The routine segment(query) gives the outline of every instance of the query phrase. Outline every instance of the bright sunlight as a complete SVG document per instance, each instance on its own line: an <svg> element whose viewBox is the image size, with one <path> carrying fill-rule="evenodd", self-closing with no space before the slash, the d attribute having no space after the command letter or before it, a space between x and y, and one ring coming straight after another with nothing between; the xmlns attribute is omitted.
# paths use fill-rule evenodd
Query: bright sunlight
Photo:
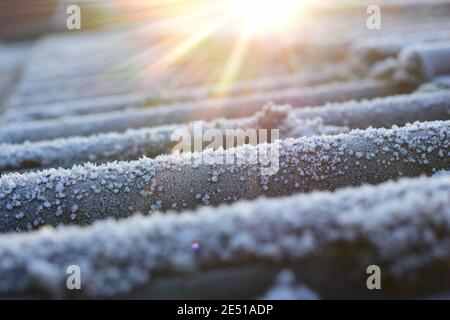
<svg viewBox="0 0 450 320"><path fill-rule="evenodd" d="M299 0L228 0L229 14L240 19L244 26L253 33L277 32L286 30L286 28L297 16L303 1Z"/></svg>

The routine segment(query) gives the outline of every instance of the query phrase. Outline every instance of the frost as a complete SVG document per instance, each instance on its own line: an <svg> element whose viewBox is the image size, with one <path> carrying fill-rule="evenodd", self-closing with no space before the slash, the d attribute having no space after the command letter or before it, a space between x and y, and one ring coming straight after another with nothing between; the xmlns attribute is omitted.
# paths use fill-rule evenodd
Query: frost
<svg viewBox="0 0 450 320"><path fill-rule="evenodd" d="M0 217L0 231L25 230L28 223L34 220L35 214L39 211L40 225L47 224L55 226L59 224L73 223L69 218L74 211L80 214L77 223L86 224L108 217L127 217L137 210L148 214L154 207L164 211L170 210L173 203L177 203L177 209L194 208L200 204L213 205L234 202L240 199L252 199L262 196L276 197L299 192L309 192L317 189L332 190L346 186L367 183L374 184L402 176L415 176L425 173L430 175L438 170L449 169L448 157L440 156L449 153L450 141L449 137L450 121L436 121L410 124L404 127L356 130L349 133L332 136L318 136L279 140L274 143L279 150L279 167L273 176L261 175L265 162L236 164L236 160L259 154L267 148L265 144L254 146L247 145L223 151L209 149L199 153L185 153L178 155L160 156L154 159L145 158L129 162L113 162L98 166L88 163L83 166L75 166L70 169L53 169L23 174L8 174L0 178L0 194L4 194L0 207L0 211L8 210L12 215ZM11 217L18 212L23 212L26 216L18 222ZM229 157L235 160L233 164L220 164L220 160ZM92 188L93 183L100 188ZM68 214L57 215L61 211ZM242 175L247 179L242 182ZM160 205L154 205L158 200ZM191 161L186 163L183 159Z"/></svg>
<svg viewBox="0 0 450 320"><path fill-rule="evenodd" d="M172 107L180 104L184 101L201 100L206 100L214 94L218 85L206 85L182 87L176 89L167 94L158 91L149 93L150 89L143 92L135 93L114 94L103 96L84 98L64 101L33 103L20 106L20 112L12 108L0 121L7 123L15 121L38 120L108 112L122 110L142 108L153 102L167 104L166 107ZM253 80L244 80L234 83L229 89L229 95L242 95L260 91L272 91L292 87L318 85L316 84L346 79L343 75L343 66L335 67L330 66L331 71L327 70L318 74L289 74L277 76L263 77ZM31 81L27 88L23 86L21 92L15 93L26 96L28 90L46 90L47 86L54 90L56 86L61 85L61 81L50 81L44 82L45 86L36 87L35 83Z"/></svg>
<svg viewBox="0 0 450 320"><path fill-rule="evenodd" d="M250 51L236 76L222 94L222 55L235 42L234 25L227 24L225 33L210 38L210 50L195 50L192 57L154 70L166 48L160 41L170 37L169 28L155 20L138 25L45 36L22 43L0 43L0 298L115 298L262 299L375 298L365 287L367 265L376 264L382 266L384 298L443 297L450 291L447 273L450 256L450 41L449 0L382 0L382 30L369 31L359 15L366 10L369 0L333 9L313 8L315 18L298 21L299 32L281 34L274 39L254 36L245 48ZM279 137L270 145L260 141L255 145L230 145L214 150L170 155L175 142L169 138L176 129L192 130L193 120L201 120L205 129L279 129ZM81 266L83 290L76 293L65 290L68 264ZM269 147L280 151L277 161L266 152ZM236 162L222 164L226 158Z"/></svg>
<svg viewBox="0 0 450 320"><path fill-rule="evenodd" d="M416 32L411 32L407 34L398 34L386 35L382 37L370 37L366 39L357 39L349 48L347 57L354 69L363 72L367 72L373 66L374 66L381 61L390 61L389 58L396 58L402 50L410 46L415 45L427 46L431 42L445 40L450 40L450 36L445 28L439 31L433 29Z"/></svg>
<svg viewBox="0 0 450 320"><path fill-rule="evenodd" d="M298 107L309 105L319 105L331 101L342 101L383 96L397 93L399 89L388 83L367 80L365 81L335 83L303 88L302 90L294 89L279 90L271 93L256 93L241 97L235 97L224 102L214 102L208 101L196 103L189 102L185 105L168 107L166 106L156 107L146 110L137 110L121 111L90 115L68 117L59 119L8 124L0 126L0 143L18 143L26 141L38 141L73 136L84 136L106 132L122 132L132 128L139 128L179 123L203 119L210 120L219 117L234 118L252 115L263 108L266 103L270 101L277 104L284 104L288 103Z"/></svg>
<svg viewBox="0 0 450 320"><path fill-rule="evenodd" d="M416 121L450 120L450 90L440 90L435 92L419 93L405 95L401 95L357 102L352 101L341 103L330 103L322 107L312 108L304 108L295 112L295 117L304 119L321 118L325 124L339 126L347 126L351 128L384 127L390 127L394 125L402 125Z"/></svg>
<svg viewBox="0 0 450 320"><path fill-rule="evenodd" d="M300 284L296 283L295 274L288 270L283 270L278 274L274 284L272 288L260 298L263 300L318 300L319 298L318 294L309 288Z"/></svg>
<svg viewBox="0 0 450 320"><path fill-rule="evenodd" d="M22 212L17 212L19 213L15 214L15 218L17 219L21 219L26 215Z"/></svg>
<svg viewBox="0 0 450 320"><path fill-rule="evenodd" d="M422 82L431 80L439 76L450 74L450 42L432 42L434 43L420 44L416 44L403 49L399 56L399 63L402 70L411 77L418 79L416 80Z"/></svg>
<svg viewBox="0 0 450 320"><path fill-rule="evenodd" d="M435 176L449 176L450 174L450 170L439 170L441 171L437 171L434 175Z"/></svg>
<svg viewBox="0 0 450 320"><path fill-rule="evenodd" d="M446 41L428 42L414 42L398 51L398 57L391 57L374 64L369 73L373 78L380 79L389 79L397 83L402 83L415 86L422 84L419 88L420 91L430 91L449 88L445 80L450 73L450 63L448 62L450 57L450 39L447 35Z"/></svg>
<svg viewBox="0 0 450 320"><path fill-rule="evenodd" d="M262 111L251 117L228 120L222 119L203 123L204 129L213 128L219 128L225 133L227 128L254 128L279 129L281 138L308 136L323 134L334 134L348 131L348 128L389 127L395 124L400 125L416 121L448 120L450 116L450 90L373 99L359 102L351 101L339 104L329 104L312 108L304 108L297 110L288 106L266 105ZM153 157L162 154L170 153L174 144L170 137L174 130L184 128L192 132L192 125L171 125L147 129L129 130L123 133L112 133L100 134L87 137L76 137L15 145L3 144L0 150L0 168L4 171L8 170L32 168L66 167L87 162L101 163L117 160L135 160L143 156Z"/></svg>
<svg viewBox="0 0 450 320"><path fill-rule="evenodd" d="M65 281L65 267L75 261L82 267L85 287L81 293L87 297L101 297L132 293L134 288L145 286L150 293L154 284L162 284L173 276L202 277L207 281L209 272L232 266L243 268L253 260L274 268L289 260L290 270L296 273L308 264L315 273L301 272L301 282L314 283L317 274L322 274L321 281L312 287L318 295L326 297L329 293L325 283L337 281L333 276L326 278L328 266L333 264L333 269L342 267L365 270L365 261L375 261L383 265L383 275L391 277L390 288L403 287L411 281L423 283L436 276L435 272L420 272L426 267L445 265L450 253L450 180L448 176L441 177L405 179L376 186L344 189L333 193L321 192L278 199L263 199L215 208L203 208L193 213L156 215L149 217L138 216L118 222L111 220L98 223L91 227L67 227L21 235L0 235L0 294L27 294L41 277L33 272L30 266L44 262L48 265L46 275L55 281ZM282 272L275 281L275 288L288 285L290 294L312 292L292 284L293 274ZM365 272L359 277L348 282L344 292L359 292L361 281L365 282ZM197 240L202 243L202 249L194 254L190 245ZM49 293L53 287L44 283L40 290ZM241 272L235 272L227 281L241 277ZM403 274L417 275L421 277L404 277ZM268 291L286 294L286 288L281 291ZM349 258L347 247L353 251ZM328 259L325 265L322 258Z"/></svg>
<svg viewBox="0 0 450 320"><path fill-rule="evenodd" d="M148 156L153 157L160 154L170 153L174 143L171 139L171 135L178 126L164 126L151 129L129 130L123 133L110 133L95 135L88 137L72 137L65 139L59 139L32 143L26 142L22 144L12 145L3 144L0 150L0 169L3 171L17 169L63 167L69 167L75 164L82 164L86 162L91 162L100 163L117 160L135 160L143 156ZM92 185L92 189L100 191L100 187L96 185Z"/></svg>

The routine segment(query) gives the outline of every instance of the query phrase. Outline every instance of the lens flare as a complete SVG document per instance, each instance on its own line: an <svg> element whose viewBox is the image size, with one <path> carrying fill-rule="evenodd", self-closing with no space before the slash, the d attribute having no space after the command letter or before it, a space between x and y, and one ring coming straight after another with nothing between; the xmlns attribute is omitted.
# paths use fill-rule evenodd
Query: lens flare
<svg viewBox="0 0 450 320"><path fill-rule="evenodd" d="M301 0L228 0L228 6L229 14L238 18L244 27L255 33L276 32L286 30L286 28L296 17L302 2Z"/></svg>

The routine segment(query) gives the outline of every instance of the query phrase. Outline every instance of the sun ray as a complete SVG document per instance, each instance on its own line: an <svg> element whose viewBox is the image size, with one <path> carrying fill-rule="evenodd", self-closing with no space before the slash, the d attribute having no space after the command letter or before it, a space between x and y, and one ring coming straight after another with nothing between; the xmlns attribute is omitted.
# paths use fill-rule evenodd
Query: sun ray
<svg viewBox="0 0 450 320"><path fill-rule="evenodd" d="M240 34L238 38L231 54L225 66L223 74L215 92L214 98L223 98L227 96L227 93L235 80L237 76L247 49L249 41L251 37L251 33L249 30L245 30Z"/></svg>
<svg viewBox="0 0 450 320"><path fill-rule="evenodd" d="M222 26L223 26L226 20L225 18L221 18L213 21L209 24L205 26L200 30L177 46L171 51L162 57L153 64L152 69L163 69L168 67L174 64L178 60L182 57L188 54L191 50L199 45L203 41L210 36Z"/></svg>

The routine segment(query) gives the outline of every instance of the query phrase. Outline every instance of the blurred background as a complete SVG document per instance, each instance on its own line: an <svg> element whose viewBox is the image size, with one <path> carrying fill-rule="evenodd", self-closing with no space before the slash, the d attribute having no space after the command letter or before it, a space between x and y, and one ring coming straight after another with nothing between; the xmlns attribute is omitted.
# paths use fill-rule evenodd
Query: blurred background
<svg viewBox="0 0 450 320"><path fill-rule="evenodd" d="M196 89L209 92L201 98L225 99L236 92L233 88L237 82L241 91L246 91L246 81L259 80L258 88L274 89L298 86L297 76L319 75L309 83L357 79L367 75L368 68L380 61L397 54L401 48L410 43L449 39L449 2L441 0L420 0L375 1L382 11L381 29L372 30L367 27L369 0L242 0L7 0L1 0L0 5L0 102L3 111L55 102L134 93L152 95L146 100L145 105L164 103L171 90L187 86L204 86ZM81 30L67 30L67 21L70 17L66 9L73 4L80 7ZM13 117L5 116L3 121L10 121ZM254 92L255 85L249 84Z"/></svg>
<svg viewBox="0 0 450 320"><path fill-rule="evenodd" d="M152 179L130 191L110 182L129 173L112 164L107 186L85 183L86 179L101 180L91 164L60 173L52 170L34 175L18 175L25 172L93 163L111 163L134 160L166 153L169 146L162 145L159 130L166 132L165 125L180 124L202 119L213 125L221 118L234 118L246 127L276 128L282 122L293 133L289 138L335 132L348 132L351 128L365 129L369 126L388 127L418 120L449 120L440 101L447 99L450 86L450 0L82 0L0 0L0 175L4 174L1 205L2 221L14 221L6 227L21 231L41 227L49 221L65 221L71 224L80 223L91 214L91 208L101 208L91 216L108 217L110 207L126 217L156 188ZM239 190L262 190L258 195L299 193L296 177L281 176L270 182L274 192L257 176L235 178L243 186L229 195L211 184L216 175L200 174L198 180L188 174L180 179L170 169L166 184L180 187L180 195L175 194L163 205L182 210L186 208L172 199L191 199L195 205L210 204L209 194L225 203L238 200ZM402 161L404 146L379 150L366 156L379 171L356 162L354 172L362 177L359 181L379 181L404 176L404 168L411 165L411 174L431 173L431 166L424 153L438 152L439 146L428 147L421 139L408 145L423 159ZM340 245L313 254L326 257L319 261L319 272L310 267L312 278L335 297L337 292L348 292L347 296L365 297L366 290L354 273L334 268L329 277L323 271L328 258L347 261L352 268L366 258L365 245L357 239L349 251ZM320 159L310 156L316 148L315 140L305 146L306 185L335 188L343 183L334 176L334 158L319 150ZM18 269L12 278L8 272L2 279L8 284L17 277L19 290L24 276L40 277L39 284L47 285L49 272L38 273L49 262L33 264L20 251ZM431 266L424 279L424 289L440 282L437 275L445 274L450 260L446 254L440 261L442 268ZM97 278L107 281L115 269L109 269L101 248L94 264L104 273ZM110 261L120 263L114 256L122 241L133 243L140 239L131 231L132 238L120 237L108 254ZM80 29L69 30L66 23L77 14L66 10L75 4L80 10ZM400 193L391 202L395 212L412 208L407 199ZM396 284L408 296L422 294L421 286L413 283L404 286L403 279ZM320 106L312 125L299 115L306 106ZM392 239L398 235L399 248L411 245L401 222ZM236 298L235 291L220 291L215 283L204 290L207 297L223 294ZM403 102L415 108L415 112L383 112ZM250 287L237 267L236 281L222 280L226 284ZM436 101L420 94L424 91L439 92L442 88L448 89ZM402 165L389 160L393 174L384 173L386 151ZM184 188L192 186L211 187L202 199L194 195L204 195ZM303 154L298 160L296 150L289 165L298 165L302 176ZM381 212L384 208L374 196L366 204ZM286 118L285 104L292 105L298 118ZM9 184L8 177L19 180L23 196ZM425 224L424 233L414 228L406 233L419 238L429 229ZM341 273L357 280L349 290ZM336 114L329 106L349 100ZM159 201L149 204L143 212L161 208ZM177 295L184 292L169 286L169 290L155 290ZM401 95L405 96L379 101L372 105L371 99ZM274 243L282 252L292 241ZM238 246L234 263L239 267L242 262ZM378 136L370 130L363 134L378 142ZM68 187L67 197L60 189L60 185L81 184ZM3 253L8 245L19 238L4 239ZM259 287L262 278L256 273L252 283ZM244 234L237 234L237 243L248 241ZM164 187L155 194L172 196ZM261 221L255 214L255 223L248 226L257 228ZM266 239L267 226L261 229L261 239ZM37 191L26 189L36 181ZM438 134L430 133L432 145ZM146 130L135 139L137 129ZM365 200L360 200L360 211L365 207ZM432 130L449 130L446 125ZM243 290L245 299L254 298ZM425 187L422 194L425 200L428 191ZM440 109L438 116L429 110ZM319 143L316 150L327 149ZM139 263L140 258L125 263ZM370 23L378 19L377 28ZM266 285L273 280L269 274ZM92 243L86 243L86 253ZM191 293L196 298L197 287Z"/></svg>

